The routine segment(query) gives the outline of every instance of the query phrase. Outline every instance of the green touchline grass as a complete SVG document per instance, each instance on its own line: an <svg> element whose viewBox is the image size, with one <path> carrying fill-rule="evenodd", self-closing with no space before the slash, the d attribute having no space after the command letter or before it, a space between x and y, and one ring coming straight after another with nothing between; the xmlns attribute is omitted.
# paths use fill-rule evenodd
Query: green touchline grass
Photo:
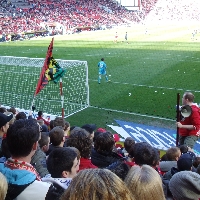
<svg viewBox="0 0 200 200"><path fill-rule="evenodd" d="M200 104L200 97L199 78L200 70L199 66L200 62L199 43L200 38L199 33L192 39L192 32L194 27L180 26L158 26L160 27L149 26L146 35L144 26L135 25L133 28L125 28L112 30L89 32L84 32L77 34L54 37L54 44L53 55L55 59L76 60L83 60L88 62L90 97L90 103L91 107L81 112L69 117L67 120L73 125L81 126L86 123L95 123L99 126L106 127L107 124L115 123L113 119L118 119L148 124L165 127L175 128L175 118L176 114L175 109L177 93L183 94L186 90L192 91L195 96L196 103ZM47 49L52 37L41 38L33 39L26 41L21 41L5 43L0 43L0 56L6 56L30 57L37 58L45 58ZM105 77L102 77L100 86L97 81L98 77L98 71L97 64L103 56L108 67L107 72L110 82L106 83ZM119 36L117 44L113 42L116 30ZM128 45L124 40L126 30L128 33Z"/></svg>

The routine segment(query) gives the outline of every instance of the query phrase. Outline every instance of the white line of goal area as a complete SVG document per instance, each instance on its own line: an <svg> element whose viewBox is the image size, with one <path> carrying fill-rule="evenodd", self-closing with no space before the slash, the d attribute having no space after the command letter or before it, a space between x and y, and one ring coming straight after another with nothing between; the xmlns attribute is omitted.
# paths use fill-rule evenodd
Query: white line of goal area
<svg viewBox="0 0 200 200"><path fill-rule="evenodd" d="M116 82L112 81L111 83L124 85L128 85L142 87L152 88L159 89L173 90L180 91L188 91L193 92L200 93L200 91L196 90L191 90L187 89L187 90L180 88L174 88L159 86L152 86L140 84L134 84L122 82ZM97 80L91 79L88 80L90 81L97 82Z"/></svg>

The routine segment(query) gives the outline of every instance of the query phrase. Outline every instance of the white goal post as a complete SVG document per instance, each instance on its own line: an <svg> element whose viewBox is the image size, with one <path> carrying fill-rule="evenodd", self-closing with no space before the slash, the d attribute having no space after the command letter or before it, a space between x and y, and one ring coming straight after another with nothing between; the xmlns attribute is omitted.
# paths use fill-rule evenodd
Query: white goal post
<svg viewBox="0 0 200 200"><path fill-rule="evenodd" d="M0 56L0 104L8 106L15 106L13 107L29 110L31 105L36 87L44 62L45 58L12 57L14 56ZM88 107L89 105L89 96L88 73L88 68L87 61L69 60L55 59L61 67L67 69L67 73L65 75L62 79L63 83L64 107L65 117L72 115ZM59 83L56 84L51 80L40 92L35 99L35 105L37 111L41 110L46 113L54 115L61 116L61 103L60 90Z"/></svg>

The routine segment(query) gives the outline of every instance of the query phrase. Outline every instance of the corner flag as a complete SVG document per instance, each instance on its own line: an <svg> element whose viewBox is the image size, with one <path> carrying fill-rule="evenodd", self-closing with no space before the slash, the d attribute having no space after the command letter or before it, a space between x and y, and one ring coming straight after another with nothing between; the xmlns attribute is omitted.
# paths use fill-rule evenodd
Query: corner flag
<svg viewBox="0 0 200 200"><path fill-rule="evenodd" d="M49 81L54 81L54 83L56 83L60 80L59 79L63 77L66 72L66 69L61 68L52 55L53 47L54 38L52 38L52 40L48 48L46 56L42 70L40 74L40 76L37 84L36 89L34 96L34 97L47 85Z"/></svg>

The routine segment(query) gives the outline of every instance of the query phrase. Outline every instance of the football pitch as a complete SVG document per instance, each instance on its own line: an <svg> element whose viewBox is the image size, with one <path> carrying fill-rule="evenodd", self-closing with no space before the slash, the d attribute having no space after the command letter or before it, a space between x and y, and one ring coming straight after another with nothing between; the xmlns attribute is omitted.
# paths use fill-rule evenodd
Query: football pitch
<svg viewBox="0 0 200 200"><path fill-rule="evenodd" d="M95 31L88 31L70 35L58 36L54 36L54 44L53 55L55 59L74 60L78 60L87 61L89 74L89 87L90 107L84 110L67 118L71 125L80 126L87 123L95 123L99 127L103 127L107 128L106 124L115 124L115 119L171 128L175 128L175 119L176 113L175 108L177 100L177 92L182 96L185 91L190 91L194 93L196 103L200 104L200 89L199 85L200 63L200 55L199 51L200 39L200 28L195 24L167 24L161 23L159 24L134 25L131 27L122 27L109 30ZM35 38L30 40L4 43L0 43L0 56L15 56L20 57L45 58L47 49L52 37L46 37L44 38ZM98 77L98 71L97 64L103 56L108 67L107 72L110 82L106 83L104 76L100 85L97 81ZM128 43L124 41L126 31L128 34ZM118 35L118 41L114 42L116 31ZM191 34L197 29L196 35Z"/></svg>

